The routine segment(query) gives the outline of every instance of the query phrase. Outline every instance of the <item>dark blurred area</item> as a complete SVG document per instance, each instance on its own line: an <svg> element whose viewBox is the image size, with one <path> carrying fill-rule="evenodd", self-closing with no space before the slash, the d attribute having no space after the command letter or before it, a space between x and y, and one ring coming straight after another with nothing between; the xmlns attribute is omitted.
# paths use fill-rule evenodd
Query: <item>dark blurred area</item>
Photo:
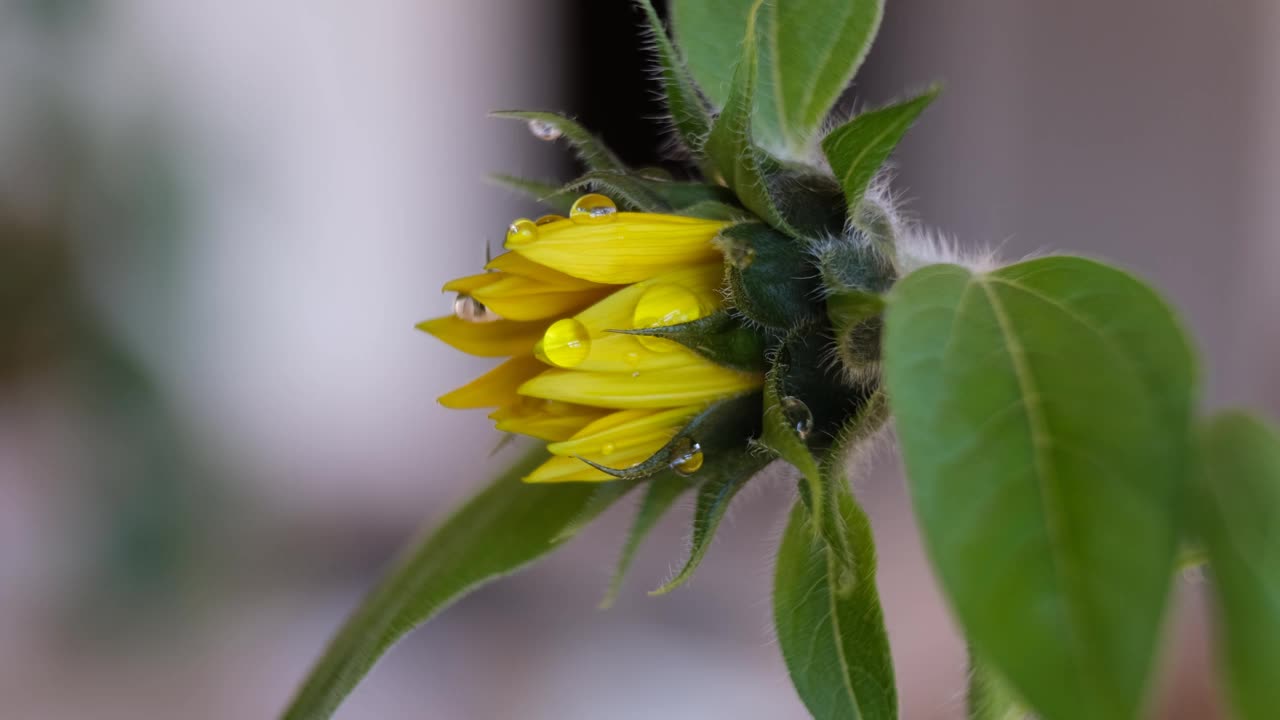
<svg viewBox="0 0 1280 720"><path fill-rule="evenodd" d="M570 109L634 164L674 166L635 9L627 2L478 0L466 4L388 0L359 4L137 0L0 0L0 718L259 718L276 714L338 624L420 522L433 523L512 458L481 413L447 412L433 400L483 368L412 330L417 320L449 311L440 283L475 271L510 220L535 209L483 180L490 171L561 178L573 170L561 148L534 141L522 126L484 118L489 109ZM1007 260L1051 249L1116 261L1158 285L1182 312L1201 347L1209 406L1240 404L1280 413L1280 283L1280 6L1270 0L1223 4L890 0L881 38L846 102L869 107L940 78L947 89L897 154L898 184L911 215L970 246L996 245ZM768 627L772 555L792 490L789 476L776 470L743 495L695 582L668 598L646 597L684 552L688 508L671 514L645 548L615 609L596 611L629 513L620 507L540 568L482 590L397 647L339 711L338 718L802 718ZM880 544L881 586L906 718L961 718L965 653L922 557L894 454L886 449L856 486L870 507ZM1153 718L1218 718L1200 582L1181 578Z"/></svg>

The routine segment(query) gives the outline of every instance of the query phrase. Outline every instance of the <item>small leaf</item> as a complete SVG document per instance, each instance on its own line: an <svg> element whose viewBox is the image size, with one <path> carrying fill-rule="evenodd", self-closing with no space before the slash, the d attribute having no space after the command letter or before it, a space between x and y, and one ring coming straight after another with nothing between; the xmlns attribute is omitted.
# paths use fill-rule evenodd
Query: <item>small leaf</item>
<svg viewBox="0 0 1280 720"><path fill-rule="evenodd" d="M561 185L499 173L489 175L489 179L499 185L524 194L562 215L567 215L579 194L564 189Z"/></svg>
<svg viewBox="0 0 1280 720"><path fill-rule="evenodd" d="M519 479L547 458L546 452L538 449L473 498L402 557L382 582L368 595L326 649L283 715L284 720L318 720L329 717L380 656L404 635L465 594L487 582L517 570L561 545L563 528L580 517L597 489L590 484L527 485Z"/></svg>
<svg viewBox="0 0 1280 720"><path fill-rule="evenodd" d="M968 720L1025 720L1028 715L1027 711L1008 687L1006 682L983 663L971 654L968 693L966 700Z"/></svg>
<svg viewBox="0 0 1280 720"><path fill-rule="evenodd" d="M710 130L712 120L699 91L677 54L650 0L638 0L649 24L649 33L654 42L660 66L666 103L675 129L686 146L695 152L699 151Z"/></svg>
<svg viewBox="0 0 1280 720"><path fill-rule="evenodd" d="M544 123L558 131L563 139L568 142L582 162L591 170L625 171L625 164L601 141L575 121L556 113L537 111L512 111L493 111L490 116L507 119L516 119Z"/></svg>
<svg viewBox="0 0 1280 720"><path fill-rule="evenodd" d="M771 160L753 144L751 126L753 100L757 75L756 56L755 17L761 0L757 0L746 27L745 36L742 40L742 52L733 77L732 91L724 108L713 124L704 150L729 187L733 189L744 206L775 227L786 230L790 228L770 194L770 175L779 169L776 162Z"/></svg>
<svg viewBox="0 0 1280 720"><path fill-rule="evenodd" d="M750 222L737 224L724 229L715 242L728 259L726 271L732 301L736 310L751 320L773 329L788 330L820 317L822 310L818 282L814 274L808 249L798 241L761 223Z"/></svg>
<svg viewBox="0 0 1280 720"><path fill-rule="evenodd" d="M713 463L709 459L700 472L702 485L699 487L694 513L690 554L683 567L672 579L649 594L660 595L668 593L682 585L691 578L709 549L711 541L733 498L751 478L770 462L771 458L743 447L726 452Z"/></svg>
<svg viewBox="0 0 1280 720"><path fill-rule="evenodd" d="M854 555L852 576L838 564L824 541L819 538L804 507L798 502L793 508L778 553L773 604L778 641L797 692L813 717L822 720L891 720L897 717L897 699L891 655L875 582L876 564L874 544L868 519L847 491L836 497L844 524L849 528Z"/></svg>
<svg viewBox="0 0 1280 720"><path fill-rule="evenodd" d="M740 370L757 371L765 369L765 337L759 332L745 326L742 320L723 310L706 317L686 323L661 327L612 330L617 333L665 338L681 344L718 364Z"/></svg>
<svg viewBox="0 0 1280 720"><path fill-rule="evenodd" d="M831 132L822 142L823 151L843 190L851 216L858 213L870 183L916 118L937 96L941 89L935 86L923 94L907 101L864 113Z"/></svg>
<svg viewBox="0 0 1280 720"><path fill-rule="evenodd" d="M1280 434L1275 427L1245 413L1229 412L1213 418L1203 436L1205 471L1199 483L1197 509L1199 530L1207 549L1216 605L1220 651L1229 698L1240 720L1270 720L1280 707L1280 684L1275 681L1280 662Z"/></svg>
<svg viewBox="0 0 1280 720"><path fill-rule="evenodd" d="M623 580L633 561L640 544L660 519L679 497L692 488L689 478L680 477L671 471L655 477L649 481L646 493L630 529L615 572L605 597L600 604L601 610L612 606L622 586Z"/></svg>
<svg viewBox="0 0 1280 720"><path fill-rule="evenodd" d="M761 90L756 99L753 130L765 146L794 159L805 159L814 135L865 58L881 22L884 0L788 0L766 4L758 12ZM730 69L738 59L734 51L744 32L754 3L750 0L676 0L673 4L673 25L693 76L716 105L728 106L732 93Z"/></svg>
<svg viewBox="0 0 1280 720"><path fill-rule="evenodd" d="M1120 270L1080 258L1052 257L1021 263L982 275L951 265L928 266L900 281L890 293L886 321L884 372L919 524L941 585L974 649L1045 719L1130 720L1139 714L1165 607L1180 534L1179 512L1193 463L1191 413L1197 388L1195 359L1169 307L1149 288Z"/></svg>

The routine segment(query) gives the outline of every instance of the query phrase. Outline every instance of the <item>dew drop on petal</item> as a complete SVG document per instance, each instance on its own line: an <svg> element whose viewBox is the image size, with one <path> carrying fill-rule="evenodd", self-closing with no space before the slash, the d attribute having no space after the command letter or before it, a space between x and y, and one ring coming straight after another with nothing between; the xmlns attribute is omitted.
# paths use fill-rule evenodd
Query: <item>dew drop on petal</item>
<svg viewBox="0 0 1280 720"><path fill-rule="evenodd" d="M570 209L570 219L579 224L598 224L611 222L617 211L617 207L613 200L603 195L597 194L587 194L577 199Z"/></svg>
<svg viewBox="0 0 1280 720"><path fill-rule="evenodd" d="M507 231L505 243L508 248L526 245L535 241L538 236L538 230L535 221L521 218L512 222Z"/></svg>
<svg viewBox="0 0 1280 720"><path fill-rule="evenodd" d="M601 446L600 451L602 455L610 455L615 452L616 448L614 443L605 443Z"/></svg>
<svg viewBox="0 0 1280 720"><path fill-rule="evenodd" d="M536 349L537 356L546 363L563 368L572 368L582 363L589 355L591 342L588 331L583 324L572 318L566 318L553 323L546 331Z"/></svg>
<svg viewBox="0 0 1280 720"><path fill-rule="evenodd" d="M705 458L701 448L700 444L688 438L682 438L677 441L670 465L671 469L681 476L689 476L695 473L702 467Z"/></svg>
<svg viewBox="0 0 1280 720"><path fill-rule="evenodd" d="M784 418L788 424L802 440L806 440L812 431L814 423L812 412L804 402L794 396L787 396L780 399L780 407Z"/></svg>
<svg viewBox="0 0 1280 720"><path fill-rule="evenodd" d="M633 313L632 322L633 328L642 329L665 327L694 321L705 315L705 310L697 294L679 285L671 284L657 284L647 289L637 302ZM656 352L669 352L679 347L678 343L669 339L644 335L636 335L639 342L647 348Z"/></svg>
<svg viewBox="0 0 1280 720"><path fill-rule="evenodd" d="M492 322L502 319L498 314L494 312L481 302L469 295L459 293L455 299L453 306L453 311L456 317L465 321L473 323L485 323Z"/></svg>
<svg viewBox="0 0 1280 720"><path fill-rule="evenodd" d="M528 126L530 133L540 140L547 141L553 141L559 139L563 134L560 128L553 123L540 119L532 119L528 121Z"/></svg>

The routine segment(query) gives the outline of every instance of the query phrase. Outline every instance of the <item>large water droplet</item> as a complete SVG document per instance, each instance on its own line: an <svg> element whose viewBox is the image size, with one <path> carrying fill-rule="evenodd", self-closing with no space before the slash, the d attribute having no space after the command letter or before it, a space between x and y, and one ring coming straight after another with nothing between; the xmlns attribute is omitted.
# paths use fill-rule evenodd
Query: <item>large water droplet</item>
<svg viewBox="0 0 1280 720"><path fill-rule="evenodd" d="M813 430L814 420L812 413L808 406L798 398L790 396L780 399L780 407L784 418L802 440L806 440Z"/></svg>
<svg viewBox="0 0 1280 720"><path fill-rule="evenodd" d="M538 229L536 223L531 220L522 218L512 222L508 229L506 236L505 243L508 248L518 246L526 245L535 241L538 236Z"/></svg>
<svg viewBox="0 0 1280 720"><path fill-rule="evenodd" d="M567 368L575 367L583 362L589 354L591 341L586 327L573 318L566 318L553 323L546 331L537 348L538 357L545 362L558 367Z"/></svg>
<svg viewBox="0 0 1280 720"><path fill-rule="evenodd" d="M673 284L657 284L647 289L637 302L632 319L634 328L643 329L664 327L686 323L699 319L705 315L705 309L697 294L682 286ZM637 334L637 339L647 348L656 352L669 352L680 346L677 342L663 338Z"/></svg>
<svg viewBox="0 0 1280 720"><path fill-rule="evenodd" d="M455 316L468 322L477 323L493 322L502 319L499 315L491 310L481 302L469 295L459 293L455 299L453 309Z"/></svg>
<svg viewBox="0 0 1280 720"><path fill-rule="evenodd" d="M554 124L545 120L537 119L532 119L528 121L528 129L537 139L545 141L554 141L561 137L563 133L561 129Z"/></svg>
<svg viewBox="0 0 1280 720"><path fill-rule="evenodd" d="M611 222L617 211L617 207L613 200L603 195L597 194L587 194L577 199L570 209L570 219L579 224L597 224Z"/></svg>
<svg viewBox="0 0 1280 720"><path fill-rule="evenodd" d="M697 472L703 465L705 457L700 444L688 438L681 438L676 445L674 456L670 463L670 468L681 476L689 476Z"/></svg>

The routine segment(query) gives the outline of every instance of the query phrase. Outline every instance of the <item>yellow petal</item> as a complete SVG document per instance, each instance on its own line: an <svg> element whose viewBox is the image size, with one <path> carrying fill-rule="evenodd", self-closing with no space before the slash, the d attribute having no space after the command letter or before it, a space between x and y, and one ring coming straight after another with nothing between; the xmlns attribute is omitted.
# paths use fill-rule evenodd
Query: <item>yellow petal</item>
<svg viewBox="0 0 1280 720"><path fill-rule="evenodd" d="M495 270L503 273L527 278L564 289L581 289L600 286L601 284L569 275L538 263L516 252L506 252L494 258L484 267L488 270Z"/></svg>
<svg viewBox="0 0 1280 720"><path fill-rule="evenodd" d="M757 373L744 373L719 366L709 361L699 359L697 363L668 369L634 373L609 373L554 369L545 372L522 385L518 392L526 396L563 401L598 407L622 409L641 408L666 408L709 403L721 398L754 390L762 384L762 376Z"/></svg>
<svg viewBox="0 0 1280 720"><path fill-rule="evenodd" d="M551 442L567 440L584 427L608 413L604 410L574 404L521 397L519 400L497 410L489 415L498 430L526 435Z"/></svg>
<svg viewBox="0 0 1280 720"><path fill-rule="evenodd" d="M673 269L720 259L720 252L710 244L727 222L658 214L621 212L610 215L607 221L583 222L572 220L557 220L536 227L535 233L509 235L507 245L509 249L535 262L575 277L602 283L618 284L638 282Z"/></svg>
<svg viewBox="0 0 1280 720"><path fill-rule="evenodd" d="M437 402L448 408L459 409L497 407L513 403L519 399L516 392L520 385L545 370L546 366L531 355L525 355L511 358L469 383L440 397Z"/></svg>
<svg viewBox="0 0 1280 720"><path fill-rule="evenodd" d="M591 340L585 360L574 366L574 370L621 373L644 372L673 368L696 363L702 359L697 353L671 341L663 341L673 345L668 351L655 351L634 336L620 333L607 333L602 337Z"/></svg>
<svg viewBox="0 0 1280 720"><path fill-rule="evenodd" d="M457 349L470 354L485 357L497 357L529 354L545 330L547 322L520 322L505 320L483 323L468 322L451 315L421 322L415 327L436 337Z"/></svg>
<svg viewBox="0 0 1280 720"><path fill-rule="evenodd" d="M454 292L468 294L472 293L478 289L497 282L502 278L501 274L495 273L482 273L451 280L442 287L442 292Z"/></svg>
<svg viewBox="0 0 1280 720"><path fill-rule="evenodd" d="M664 410L626 410L613 413L584 427L569 440L550 444L547 449L555 455L587 457L602 464L609 464L595 458L639 447L652 447L655 441L660 441L658 448L663 446L703 408L696 405L687 407Z"/></svg>
<svg viewBox="0 0 1280 720"><path fill-rule="evenodd" d="M565 289L536 280L519 276L496 273L505 276L498 281L473 291L472 296L503 318L520 321L547 319L574 313L595 303L616 290L611 286L593 285L589 287Z"/></svg>
<svg viewBox="0 0 1280 720"><path fill-rule="evenodd" d="M573 457L554 456L522 479L529 483L568 482L598 482L615 480L616 478ZM606 456L598 455L589 459L611 468L624 469L644 462L665 444L666 440L660 440L647 447L635 447Z"/></svg>

